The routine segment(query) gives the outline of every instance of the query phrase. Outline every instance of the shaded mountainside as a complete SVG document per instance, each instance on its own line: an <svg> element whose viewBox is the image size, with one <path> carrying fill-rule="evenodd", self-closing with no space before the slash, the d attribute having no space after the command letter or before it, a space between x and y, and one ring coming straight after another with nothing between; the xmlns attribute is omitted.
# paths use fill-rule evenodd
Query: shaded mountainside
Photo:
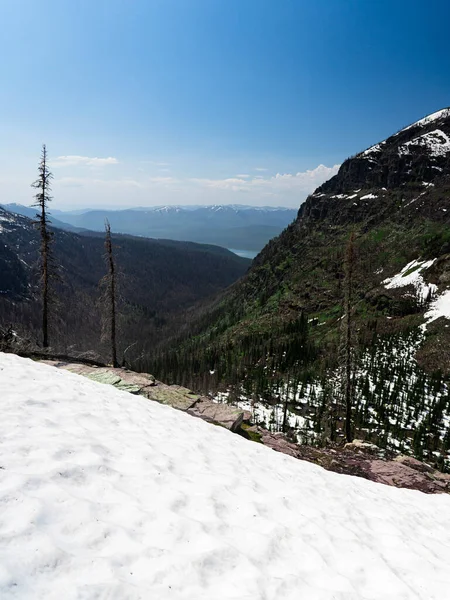
<svg viewBox="0 0 450 600"><path fill-rule="evenodd" d="M324 417L337 396L333 379L338 368L343 297L343 264L345 248L351 231L356 235L356 255L353 308L360 367L357 373L357 425L366 437L385 445L402 445L402 450L422 452L424 444L412 438L420 424L423 438L433 429L434 442L426 445L430 453L450 448L450 411L446 379L450 370L450 322L445 319L450 278L450 109L444 109L408 127L379 144L345 161L336 175L316 190L300 208L297 219L277 238L269 242L255 260L248 274L194 319L174 346L163 357L155 356L147 367L159 377L191 385L205 391L224 390L239 400L265 399L270 407L289 399L289 409L305 431L302 439L312 441L325 434ZM274 429L283 418L271 415ZM386 361L386 352L397 358Z"/></svg>
<svg viewBox="0 0 450 600"><path fill-rule="evenodd" d="M122 347L136 342L135 352L142 352L147 345L153 347L184 319L183 312L200 300L217 293L244 274L251 262L222 248L191 243L134 238L130 236L113 235L114 250L119 273L120 307L122 326L119 338ZM60 265L59 274L61 281L57 286L59 301L57 315L52 324L54 349L65 350L69 344L84 350L100 350L101 311L97 303L99 295L98 283L105 273L104 257L104 237L100 234L79 235L55 229L53 233L55 260ZM12 323L22 334L36 336L40 321L38 297L39 234L30 219L0 209L0 322L4 324Z"/></svg>

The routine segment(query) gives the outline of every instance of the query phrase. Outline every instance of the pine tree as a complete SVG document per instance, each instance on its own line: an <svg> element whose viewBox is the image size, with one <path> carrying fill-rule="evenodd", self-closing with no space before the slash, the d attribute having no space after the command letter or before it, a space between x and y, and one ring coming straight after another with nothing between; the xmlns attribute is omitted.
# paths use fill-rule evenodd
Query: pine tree
<svg viewBox="0 0 450 600"><path fill-rule="evenodd" d="M111 359L112 365L114 368L118 367L116 337L116 272L111 235L111 229L109 221L105 219L105 260L108 270L107 274L102 281L105 285L105 302L107 314L106 319L107 328L109 332Z"/></svg>
<svg viewBox="0 0 450 600"><path fill-rule="evenodd" d="M47 152L45 144L42 147L41 158L38 169L38 178L31 186L38 191L35 195L36 201L34 205L40 209L36 217L36 224L39 228L41 239L40 253L41 257L40 271L41 279L42 319L42 327L43 347L47 348L49 344L48 328L49 312L50 284L52 264L52 250L51 245L53 232L49 231L48 210L48 204L52 199L49 193L51 189L51 182L53 176L48 167Z"/></svg>

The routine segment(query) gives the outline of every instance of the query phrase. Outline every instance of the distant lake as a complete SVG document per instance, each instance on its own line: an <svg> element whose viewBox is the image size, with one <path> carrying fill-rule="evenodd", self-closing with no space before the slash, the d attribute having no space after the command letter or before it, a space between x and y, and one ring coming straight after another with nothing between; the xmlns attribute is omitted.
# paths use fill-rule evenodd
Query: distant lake
<svg viewBox="0 0 450 600"><path fill-rule="evenodd" d="M259 252L258 251L242 250L241 250L229 248L227 249L239 256L252 259L256 257L256 256Z"/></svg>

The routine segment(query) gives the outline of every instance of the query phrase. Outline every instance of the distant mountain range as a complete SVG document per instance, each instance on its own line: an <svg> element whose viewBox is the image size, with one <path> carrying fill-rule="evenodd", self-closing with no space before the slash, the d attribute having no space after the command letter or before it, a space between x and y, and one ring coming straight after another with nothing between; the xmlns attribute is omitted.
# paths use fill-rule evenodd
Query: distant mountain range
<svg viewBox="0 0 450 600"><path fill-rule="evenodd" d="M121 210L105 210L65 211L53 210L51 218L53 226L68 231L80 232L84 230L104 231L105 219L108 219L114 232L152 238L167 239L219 245L226 248L259 252L269 240L279 235L296 217L297 210L280 207L255 207L239 205L214 205L210 206L171 206L139 207ZM15 204L3 204L3 209L33 218L36 212L34 208Z"/></svg>

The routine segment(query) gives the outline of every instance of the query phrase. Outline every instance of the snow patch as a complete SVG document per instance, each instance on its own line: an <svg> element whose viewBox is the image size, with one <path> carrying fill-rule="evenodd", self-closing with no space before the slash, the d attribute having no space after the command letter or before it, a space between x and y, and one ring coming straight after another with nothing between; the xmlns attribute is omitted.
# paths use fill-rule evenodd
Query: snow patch
<svg viewBox="0 0 450 600"><path fill-rule="evenodd" d="M424 317L426 322L421 327L424 332L428 324L436 320L441 317L448 319L450 319L450 290L446 290L436 298L432 302L429 310L425 313Z"/></svg>
<svg viewBox="0 0 450 600"><path fill-rule="evenodd" d="M376 153L380 152L382 150L382 146L386 143L385 142L381 142L381 143L376 144L361 153L360 156L369 156Z"/></svg>
<svg viewBox="0 0 450 600"><path fill-rule="evenodd" d="M446 118L450 117L450 108L445 108L447 109L442 109L433 113L414 123L402 129L399 133L410 129L416 126L423 126L438 119L442 118Z"/></svg>
<svg viewBox="0 0 450 600"><path fill-rule="evenodd" d="M406 143L398 147L398 151L400 155L406 155L410 154L411 148L421 148L427 151L432 156L443 156L450 152L450 137L442 131L437 129L431 132L421 135Z"/></svg>
<svg viewBox="0 0 450 600"><path fill-rule="evenodd" d="M436 284L426 284L423 278L421 272L429 268L436 260L421 261L416 259L407 264L399 273L390 278L385 279L382 283L387 289L399 288L411 285L415 288L418 299L423 302L427 299L430 293L434 293L437 289Z"/></svg>

